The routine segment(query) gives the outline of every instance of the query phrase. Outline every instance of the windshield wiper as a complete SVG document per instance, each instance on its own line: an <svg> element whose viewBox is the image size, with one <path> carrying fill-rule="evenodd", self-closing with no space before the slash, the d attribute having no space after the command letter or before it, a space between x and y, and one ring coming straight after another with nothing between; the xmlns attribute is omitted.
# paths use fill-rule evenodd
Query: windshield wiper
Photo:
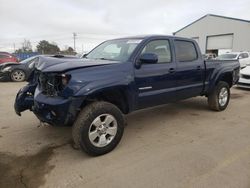
<svg viewBox="0 0 250 188"><path fill-rule="evenodd" d="M116 60L104 58L103 57L101 58L96 58L99 60L105 60L114 61Z"/></svg>

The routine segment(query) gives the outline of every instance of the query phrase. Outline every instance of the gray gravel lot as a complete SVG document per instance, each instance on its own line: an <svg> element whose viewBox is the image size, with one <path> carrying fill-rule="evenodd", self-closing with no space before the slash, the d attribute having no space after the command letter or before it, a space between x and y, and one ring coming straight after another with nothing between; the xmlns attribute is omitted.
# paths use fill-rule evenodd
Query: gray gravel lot
<svg viewBox="0 0 250 188"><path fill-rule="evenodd" d="M114 151L106 155L98 157L90 157L78 150L74 150L71 146L71 127L63 127L41 126L39 122L31 112L24 112L21 118L14 114L13 104L16 93L25 83L0 83L0 187L100 187L104 188L117 187L121 188L136 187L168 187L172 188L179 187L197 187L220 188L225 187L246 188L250 186L250 91L233 88L230 104L226 111L217 113L209 110L205 98L199 97L176 103L140 111L127 116L128 124L121 142Z"/></svg>

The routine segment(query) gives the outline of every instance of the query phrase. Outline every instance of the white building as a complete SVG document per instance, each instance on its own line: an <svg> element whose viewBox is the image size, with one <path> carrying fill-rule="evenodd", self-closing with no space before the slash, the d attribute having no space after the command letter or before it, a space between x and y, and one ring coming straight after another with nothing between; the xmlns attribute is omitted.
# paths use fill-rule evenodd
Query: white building
<svg viewBox="0 0 250 188"><path fill-rule="evenodd" d="M179 30L173 33L174 35L182 37L192 38L197 41L201 49L202 53L214 53L219 54L227 52L235 51L250 51L250 20L245 20L239 19L210 14L208 14L186 26Z"/></svg>

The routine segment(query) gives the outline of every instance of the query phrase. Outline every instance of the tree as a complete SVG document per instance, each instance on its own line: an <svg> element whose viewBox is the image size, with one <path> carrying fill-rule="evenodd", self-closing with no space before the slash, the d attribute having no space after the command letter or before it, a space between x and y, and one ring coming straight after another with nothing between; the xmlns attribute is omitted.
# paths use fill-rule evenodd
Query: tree
<svg viewBox="0 0 250 188"><path fill-rule="evenodd" d="M76 53L72 47L70 47L66 46L65 49L66 50L61 51L61 54L68 55L76 55Z"/></svg>
<svg viewBox="0 0 250 188"><path fill-rule="evenodd" d="M25 39L24 40L23 44L22 42L22 47L16 50L15 53L29 53L34 52L32 50L32 46L30 41Z"/></svg>
<svg viewBox="0 0 250 188"><path fill-rule="evenodd" d="M42 54L56 54L60 52L60 48L55 44L57 43L49 43L48 41L44 40L43 40L39 42L37 46L37 51Z"/></svg>

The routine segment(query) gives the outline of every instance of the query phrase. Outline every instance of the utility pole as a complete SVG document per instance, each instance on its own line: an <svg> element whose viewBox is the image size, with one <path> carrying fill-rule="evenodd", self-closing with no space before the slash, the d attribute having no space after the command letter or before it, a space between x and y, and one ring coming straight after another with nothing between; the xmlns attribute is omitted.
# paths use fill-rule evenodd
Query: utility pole
<svg viewBox="0 0 250 188"><path fill-rule="evenodd" d="M76 51L75 42L77 34L74 32L73 34L74 46L74 51Z"/></svg>
<svg viewBox="0 0 250 188"><path fill-rule="evenodd" d="M15 43L13 44L14 52L14 54L16 50L15 49Z"/></svg>

